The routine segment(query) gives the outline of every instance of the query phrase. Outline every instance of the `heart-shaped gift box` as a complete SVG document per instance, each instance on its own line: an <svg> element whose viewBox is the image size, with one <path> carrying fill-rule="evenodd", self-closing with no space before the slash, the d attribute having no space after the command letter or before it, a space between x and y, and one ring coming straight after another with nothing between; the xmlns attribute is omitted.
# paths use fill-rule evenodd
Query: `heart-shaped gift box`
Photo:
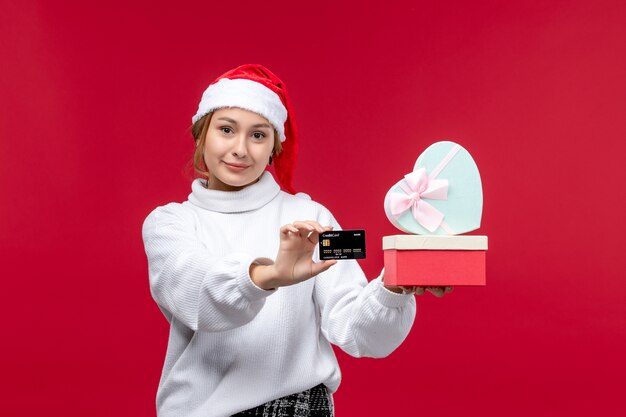
<svg viewBox="0 0 626 417"><path fill-rule="evenodd" d="M481 221L483 202L482 184L477 166L469 152L460 145L450 141L441 141L431 145L418 157L413 170L391 188L386 195L384 202L385 213L393 225L406 233L426 235L458 235L478 229Z"/></svg>
<svg viewBox="0 0 626 417"><path fill-rule="evenodd" d="M389 285L412 286L485 285L485 253L487 246L487 236L455 236L479 229L482 215L483 195L479 171L469 152L455 142L443 141L432 144L419 156L411 173L407 174L388 191L384 203L386 215L393 225L410 235L384 236L383 243L385 270L384 282Z"/></svg>

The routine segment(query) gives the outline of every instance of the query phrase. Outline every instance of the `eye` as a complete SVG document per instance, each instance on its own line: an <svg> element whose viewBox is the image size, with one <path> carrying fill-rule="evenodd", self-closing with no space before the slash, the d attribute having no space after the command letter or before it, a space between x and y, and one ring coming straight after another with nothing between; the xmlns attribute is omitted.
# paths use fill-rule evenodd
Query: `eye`
<svg viewBox="0 0 626 417"><path fill-rule="evenodd" d="M221 127L220 129L223 133L228 134L232 133L234 131L229 127Z"/></svg>
<svg viewBox="0 0 626 417"><path fill-rule="evenodd" d="M257 139L263 139L266 135L264 133L260 132L254 132L253 135L254 138Z"/></svg>

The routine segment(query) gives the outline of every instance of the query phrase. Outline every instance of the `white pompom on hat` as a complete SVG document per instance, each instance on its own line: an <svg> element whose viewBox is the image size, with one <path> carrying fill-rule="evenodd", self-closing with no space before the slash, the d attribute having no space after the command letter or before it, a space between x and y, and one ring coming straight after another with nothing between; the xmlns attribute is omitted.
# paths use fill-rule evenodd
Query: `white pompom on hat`
<svg viewBox="0 0 626 417"><path fill-rule="evenodd" d="M278 133L282 144L282 152L273 158L276 173L278 181L285 190L291 193L295 193L292 182L298 146L298 134L291 102L284 83L268 69L261 65L255 64L245 64L229 71L217 78L204 92L196 113L192 118L193 124L211 111L227 107L236 107L254 112L266 118Z"/></svg>

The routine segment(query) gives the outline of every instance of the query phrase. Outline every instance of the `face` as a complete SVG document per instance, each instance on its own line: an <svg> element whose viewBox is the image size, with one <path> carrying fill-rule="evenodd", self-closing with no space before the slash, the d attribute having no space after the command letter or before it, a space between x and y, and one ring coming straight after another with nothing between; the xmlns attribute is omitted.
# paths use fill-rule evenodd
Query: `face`
<svg viewBox="0 0 626 417"><path fill-rule="evenodd" d="M209 174L208 188L223 191L237 191L257 181L267 166L274 146L274 131L267 119L255 113L237 108L224 108L214 111L210 121L204 146L204 158Z"/></svg>

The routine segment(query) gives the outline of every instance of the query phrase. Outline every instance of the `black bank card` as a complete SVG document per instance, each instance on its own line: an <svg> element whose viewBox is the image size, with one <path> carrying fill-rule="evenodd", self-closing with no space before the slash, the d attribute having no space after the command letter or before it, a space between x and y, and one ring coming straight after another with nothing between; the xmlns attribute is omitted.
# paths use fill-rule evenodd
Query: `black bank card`
<svg viewBox="0 0 626 417"><path fill-rule="evenodd" d="M341 231L333 231L325 232L319 235L319 252L321 260L340 259L361 259L366 257L365 242L365 230L343 230Z"/></svg>

